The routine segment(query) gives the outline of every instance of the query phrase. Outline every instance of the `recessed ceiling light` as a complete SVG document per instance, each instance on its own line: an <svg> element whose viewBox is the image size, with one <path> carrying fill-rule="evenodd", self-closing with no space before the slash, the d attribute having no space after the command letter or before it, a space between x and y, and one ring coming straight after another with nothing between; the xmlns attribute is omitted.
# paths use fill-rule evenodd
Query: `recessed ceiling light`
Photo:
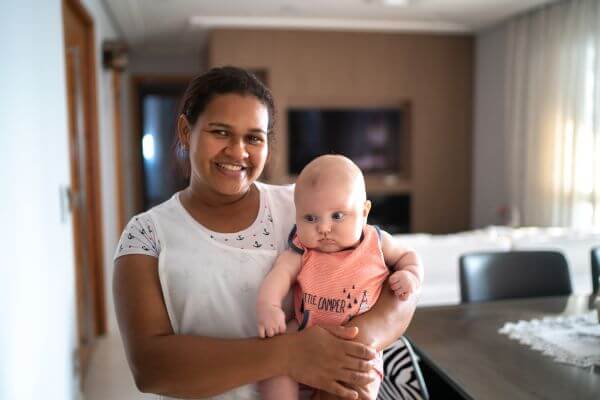
<svg viewBox="0 0 600 400"><path fill-rule="evenodd" d="M410 5L415 2L413 1L415 0L365 0L366 2L371 3L377 3L381 4L385 6L396 7L406 6Z"/></svg>

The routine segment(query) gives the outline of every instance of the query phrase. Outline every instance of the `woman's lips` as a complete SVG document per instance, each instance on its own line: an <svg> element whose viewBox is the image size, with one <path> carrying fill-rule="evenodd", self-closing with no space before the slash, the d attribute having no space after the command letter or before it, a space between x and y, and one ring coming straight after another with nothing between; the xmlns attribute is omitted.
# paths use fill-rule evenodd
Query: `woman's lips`
<svg viewBox="0 0 600 400"><path fill-rule="evenodd" d="M239 164L229 163L223 163L215 162L214 164L219 172L229 177L240 177L246 173L247 167Z"/></svg>

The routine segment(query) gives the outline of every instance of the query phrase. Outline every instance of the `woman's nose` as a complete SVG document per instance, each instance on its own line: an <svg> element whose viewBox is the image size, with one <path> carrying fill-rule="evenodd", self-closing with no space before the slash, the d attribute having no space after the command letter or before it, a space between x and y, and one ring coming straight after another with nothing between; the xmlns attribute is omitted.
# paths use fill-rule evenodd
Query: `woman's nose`
<svg viewBox="0 0 600 400"><path fill-rule="evenodd" d="M226 154L236 160L244 159L248 157L248 153L246 149L246 146L243 140L238 139L234 138L228 142L226 150Z"/></svg>

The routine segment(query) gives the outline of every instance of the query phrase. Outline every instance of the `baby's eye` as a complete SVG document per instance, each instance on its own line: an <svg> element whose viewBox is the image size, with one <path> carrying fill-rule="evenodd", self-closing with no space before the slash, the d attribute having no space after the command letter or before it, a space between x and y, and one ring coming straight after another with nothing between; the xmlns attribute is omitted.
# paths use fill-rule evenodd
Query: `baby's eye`
<svg viewBox="0 0 600 400"><path fill-rule="evenodd" d="M313 215L305 215L304 218L305 221L311 223L313 223L317 221L317 217Z"/></svg>
<svg viewBox="0 0 600 400"><path fill-rule="evenodd" d="M344 218L344 214L341 212L336 212L332 214L332 219L338 221L343 219Z"/></svg>

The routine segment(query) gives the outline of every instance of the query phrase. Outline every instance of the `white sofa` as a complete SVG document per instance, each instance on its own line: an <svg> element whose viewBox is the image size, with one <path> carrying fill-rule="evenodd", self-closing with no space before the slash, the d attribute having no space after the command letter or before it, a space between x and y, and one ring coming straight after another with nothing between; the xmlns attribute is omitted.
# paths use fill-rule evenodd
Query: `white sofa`
<svg viewBox="0 0 600 400"><path fill-rule="evenodd" d="M421 257L425 270L425 279L420 298L419 306L446 304L455 304L460 302L460 292L458 270L459 257L464 253L486 251L535 250L556 250L564 253L569 265L574 292L584 294L591 293L590 251L592 247L600 246L600 230L594 231L589 230L583 231L560 228L513 228L493 226L485 229L446 235L414 234L394 236L405 246L414 249Z"/></svg>

